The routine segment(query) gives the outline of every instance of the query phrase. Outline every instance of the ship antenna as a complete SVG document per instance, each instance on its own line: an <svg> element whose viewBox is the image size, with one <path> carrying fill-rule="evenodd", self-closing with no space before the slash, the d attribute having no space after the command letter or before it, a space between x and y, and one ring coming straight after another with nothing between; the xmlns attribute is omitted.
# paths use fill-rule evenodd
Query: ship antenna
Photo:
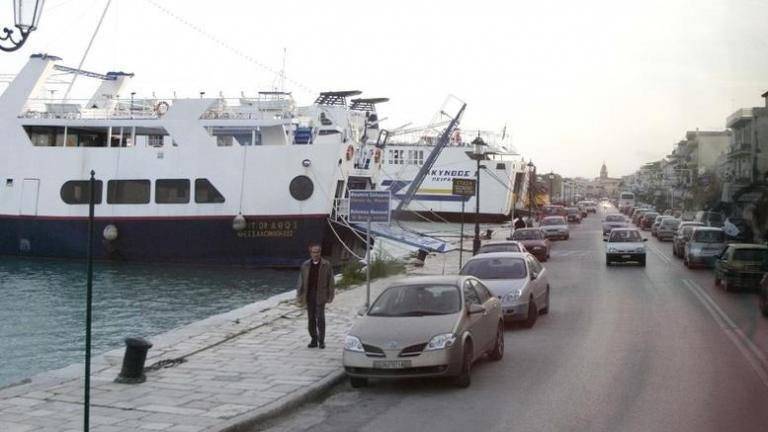
<svg viewBox="0 0 768 432"><path fill-rule="evenodd" d="M106 5L103 11L100 19L92 36L77 68L79 70L81 70L89 52L103 22L108 10L112 0L108 0ZM68 100L68 97L73 86L77 78L78 74L73 74L72 79L67 89L63 98L64 102Z"/></svg>

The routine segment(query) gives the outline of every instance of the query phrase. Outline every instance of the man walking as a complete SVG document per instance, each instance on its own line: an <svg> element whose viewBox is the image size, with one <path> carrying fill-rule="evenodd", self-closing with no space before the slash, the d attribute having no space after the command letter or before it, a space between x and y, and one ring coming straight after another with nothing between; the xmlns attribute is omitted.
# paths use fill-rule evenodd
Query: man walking
<svg viewBox="0 0 768 432"><path fill-rule="evenodd" d="M315 242L309 245L310 258L301 265L297 288L297 300L300 305L306 305L308 316L308 329L311 339L307 347L325 349L325 305L333 301L335 293L333 269L330 262L321 257L321 246Z"/></svg>

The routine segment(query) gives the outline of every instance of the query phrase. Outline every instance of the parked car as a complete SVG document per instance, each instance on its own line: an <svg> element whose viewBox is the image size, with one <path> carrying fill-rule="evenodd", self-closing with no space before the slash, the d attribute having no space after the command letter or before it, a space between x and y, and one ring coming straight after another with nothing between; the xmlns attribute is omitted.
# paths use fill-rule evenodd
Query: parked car
<svg viewBox="0 0 768 432"><path fill-rule="evenodd" d="M654 222L651 227L651 232L652 236L657 237L657 232L659 227L661 223L664 219L675 219L670 215L660 215L655 218Z"/></svg>
<svg viewBox="0 0 768 432"><path fill-rule="evenodd" d="M694 220L703 224L710 227L722 227L724 222L723 218L721 213L709 211L698 211L695 216Z"/></svg>
<svg viewBox="0 0 768 432"><path fill-rule="evenodd" d="M742 218L736 218L732 217L730 218L726 218L723 225L723 229L726 235L728 241L743 243L749 243L753 241L753 231L748 221Z"/></svg>
<svg viewBox="0 0 768 432"><path fill-rule="evenodd" d="M634 228L617 228L612 230L606 242L606 265L609 266L616 262L626 262L631 261L639 263L643 268L646 264L646 251L644 242L648 240L641 236L640 231Z"/></svg>
<svg viewBox="0 0 768 432"><path fill-rule="evenodd" d="M681 223L682 223L680 219L674 218L664 218L660 223L657 229L656 233L656 237L661 241L672 240L675 234Z"/></svg>
<svg viewBox="0 0 768 432"><path fill-rule="evenodd" d="M673 255L677 257L682 258L686 243L689 239L692 231L694 227L703 226L703 224L697 222L687 221L682 221L677 231L673 237Z"/></svg>
<svg viewBox="0 0 768 432"><path fill-rule="evenodd" d="M545 218L549 216L561 216L566 217L566 212L565 207L561 205L545 205L542 209L540 216L541 219Z"/></svg>
<svg viewBox="0 0 768 432"><path fill-rule="evenodd" d="M597 204L593 201L587 201L586 200L585 205L587 212L596 213L597 211Z"/></svg>
<svg viewBox="0 0 768 432"><path fill-rule="evenodd" d="M702 265L709 267L713 267L717 259L726 247L724 232L720 228L708 227L696 227L692 230L690 238L685 245L683 258L685 267L692 267Z"/></svg>
<svg viewBox="0 0 768 432"><path fill-rule="evenodd" d="M582 214L578 208L574 207L567 207L565 208L566 212L566 217L568 222L572 222L581 223L582 215Z"/></svg>
<svg viewBox="0 0 768 432"><path fill-rule="evenodd" d="M568 240L569 238L569 228L563 216L550 216L544 218L541 222L540 227L548 239L558 238Z"/></svg>
<svg viewBox="0 0 768 432"><path fill-rule="evenodd" d="M540 261L547 261L550 256L550 243L541 229L537 228L516 229L509 238L520 243L532 254Z"/></svg>
<svg viewBox="0 0 768 432"><path fill-rule="evenodd" d="M381 293L362 317L355 322L345 339L342 363L353 387L367 386L369 378L395 378L452 376L457 386L469 387L472 364L486 353L491 360L501 360L504 353L504 324L500 300L478 279L470 276L423 276L407 278L396 282Z"/></svg>
<svg viewBox="0 0 768 432"><path fill-rule="evenodd" d="M752 290L759 287L765 269L765 265L768 264L768 249L765 245L733 243L727 246L726 250L719 256L715 263L714 280L715 285L721 287L726 291L731 291L736 288L744 288Z"/></svg>
<svg viewBox="0 0 768 432"><path fill-rule="evenodd" d="M521 243L517 241L512 241L508 240L506 241L495 241L486 243L481 246L478 250L477 254L491 253L496 252L527 252L525 246Z"/></svg>
<svg viewBox="0 0 768 432"><path fill-rule="evenodd" d="M550 306L550 288L546 269L529 253L495 253L494 254L476 255L468 260L461 269L460 274L477 277L487 286L491 293L501 299L502 313L506 321L522 321L527 328L533 327L539 314L547 314Z"/></svg>
<svg viewBox="0 0 768 432"><path fill-rule="evenodd" d="M611 230L615 228L620 228L628 226L626 219L622 214L618 213L613 213L605 216L602 225L602 229L603 237L607 238Z"/></svg>

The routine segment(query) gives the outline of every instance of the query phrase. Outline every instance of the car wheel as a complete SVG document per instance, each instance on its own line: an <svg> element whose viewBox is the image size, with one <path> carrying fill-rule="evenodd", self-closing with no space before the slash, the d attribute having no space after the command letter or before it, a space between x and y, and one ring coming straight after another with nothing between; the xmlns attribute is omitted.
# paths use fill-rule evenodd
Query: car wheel
<svg viewBox="0 0 768 432"><path fill-rule="evenodd" d="M765 292L765 290L761 289L759 295L759 308L763 316L768 317L768 293Z"/></svg>
<svg viewBox="0 0 768 432"><path fill-rule="evenodd" d="M527 317L524 323L524 327L529 329L533 327L538 317L538 307L532 297L529 302Z"/></svg>
<svg viewBox="0 0 768 432"><path fill-rule="evenodd" d="M646 258L644 255L641 259L640 257L639 263L641 267L645 267L646 265Z"/></svg>
<svg viewBox="0 0 768 432"><path fill-rule="evenodd" d="M352 388L362 388L367 386L368 384L368 380L367 378L357 377L350 377L350 384Z"/></svg>
<svg viewBox="0 0 768 432"><path fill-rule="evenodd" d="M498 361L502 359L504 355L504 327L503 323L500 323L497 330L496 341L490 352L488 354L490 360L494 361Z"/></svg>
<svg viewBox="0 0 768 432"><path fill-rule="evenodd" d="M683 259L683 263L685 267L690 268L690 263L687 255L684 255Z"/></svg>
<svg viewBox="0 0 768 432"><path fill-rule="evenodd" d="M569 240L569 235L566 235L565 238L565 240Z"/></svg>
<svg viewBox="0 0 768 432"><path fill-rule="evenodd" d="M467 341L465 345L464 350L462 362L462 368L460 373L455 379L455 385L461 388L465 388L470 386L471 382L471 374L472 360L473 354L471 341Z"/></svg>
<svg viewBox="0 0 768 432"><path fill-rule="evenodd" d="M545 297L546 302L546 306L541 309L540 313L541 315L545 315L549 313L550 305L550 288L551 287L547 286L546 295L546 299Z"/></svg>

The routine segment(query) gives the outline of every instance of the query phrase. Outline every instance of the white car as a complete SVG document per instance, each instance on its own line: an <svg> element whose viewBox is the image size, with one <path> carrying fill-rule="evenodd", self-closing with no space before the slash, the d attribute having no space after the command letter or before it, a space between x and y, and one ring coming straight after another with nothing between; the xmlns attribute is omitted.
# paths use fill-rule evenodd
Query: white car
<svg viewBox="0 0 768 432"><path fill-rule="evenodd" d="M461 269L460 274L478 277L490 291L501 300L502 311L505 321L523 321L525 326L529 328L533 327L539 314L547 314L550 308L550 289L547 271L531 253L502 252L479 254L469 259Z"/></svg>
<svg viewBox="0 0 768 432"><path fill-rule="evenodd" d="M568 240L569 238L569 228L564 216L548 216L543 218L540 224L540 228L548 239L558 238Z"/></svg>
<svg viewBox="0 0 768 432"><path fill-rule="evenodd" d="M609 266L615 262L638 262L643 268L646 263L646 248L644 242L648 240L642 237L639 230L635 228L615 228L611 230L608 238L603 241L607 241L606 248L606 265Z"/></svg>

